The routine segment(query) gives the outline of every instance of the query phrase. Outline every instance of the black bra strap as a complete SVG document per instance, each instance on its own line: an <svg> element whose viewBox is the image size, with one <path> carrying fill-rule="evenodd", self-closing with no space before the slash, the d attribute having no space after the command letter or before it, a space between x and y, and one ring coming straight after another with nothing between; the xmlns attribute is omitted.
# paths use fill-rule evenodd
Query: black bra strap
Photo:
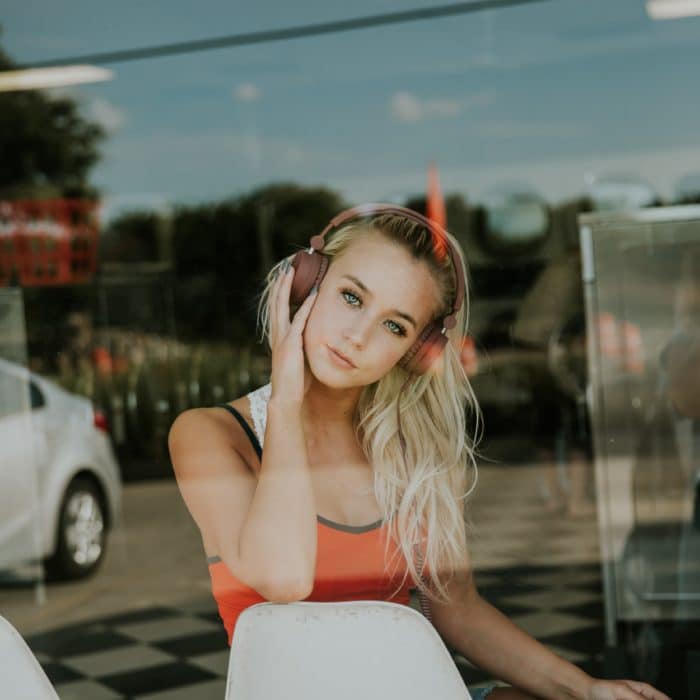
<svg viewBox="0 0 700 700"><path fill-rule="evenodd" d="M228 404L219 404L216 406L226 409L235 417L246 433L256 451L259 459L262 459L262 448L257 437L243 416L232 406Z"/></svg>

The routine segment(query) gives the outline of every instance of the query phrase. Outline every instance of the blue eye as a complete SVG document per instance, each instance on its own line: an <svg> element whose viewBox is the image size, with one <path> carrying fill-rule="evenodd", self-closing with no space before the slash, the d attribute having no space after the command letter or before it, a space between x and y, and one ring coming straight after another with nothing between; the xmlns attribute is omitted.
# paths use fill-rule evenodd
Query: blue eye
<svg viewBox="0 0 700 700"><path fill-rule="evenodd" d="M358 308L362 304L360 297L350 290L349 289L345 289L341 292L346 303L350 306ZM388 320L386 324L392 334L402 337L406 335L406 331L404 327L392 320Z"/></svg>
<svg viewBox="0 0 700 700"><path fill-rule="evenodd" d="M361 300L360 300L358 296L348 290L343 290L342 293L347 303L352 306L357 306ZM352 300L347 300L349 296Z"/></svg>
<svg viewBox="0 0 700 700"><path fill-rule="evenodd" d="M401 336L405 336L406 332L404 328L395 322L390 320L386 323L392 328L392 333Z"/></svg>

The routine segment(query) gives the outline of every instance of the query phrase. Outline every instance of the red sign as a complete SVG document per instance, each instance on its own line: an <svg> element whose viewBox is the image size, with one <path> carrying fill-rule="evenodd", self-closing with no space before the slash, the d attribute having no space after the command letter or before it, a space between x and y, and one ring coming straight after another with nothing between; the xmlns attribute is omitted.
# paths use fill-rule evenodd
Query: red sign
<svg viewBox="0 0 700 700"><path fill-rule="evenodd" d="M86 200L60 199L28 200L0 201L0 286L8 286L14 278L20 286L35 286L77 284L91 281L96 271L99 228L98 223L98 202Z"/></svg>

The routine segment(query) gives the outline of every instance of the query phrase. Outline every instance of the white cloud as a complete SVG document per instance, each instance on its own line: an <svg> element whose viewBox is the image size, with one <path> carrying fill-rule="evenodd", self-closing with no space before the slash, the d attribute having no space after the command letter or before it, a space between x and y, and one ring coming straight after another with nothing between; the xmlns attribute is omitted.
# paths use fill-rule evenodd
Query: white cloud
<svg viewBox="0 0 700 700"><path fill-rule="evenodd" d="M422 115L421 103L415 96L410 93L404 92L400 92L394 94L391 100L391 108L393 116L400 121L409 122L421 121Z"/></svg>
<svg viewBox="0 0 700 700"><path fill-rule="evenodd" d="M465 110L487 107L495 99L491 93L478 93L461 100L449 99L422 99L412 93L405 91L401 91L394 94L391 99L391 110L393 117L402 122L414 123L432 118L442 118L453 117Z"/></svg>
<svg viewBox="0 0 700 700"><path fill-rule="evenodd" d="M119 130L125 124L127 119L126 112L113 104L104 98L96 98L87 104L87 112L90 119L98 123L109 133Z"/></svg>
<svg viewBox="0 0 700 700"><path fill-rule="evenodd" d="M244 83L237 86L234 91L234 95L236 99L242 102L255 102L261 97L262 91L255 85L251 83Z"/></svg>

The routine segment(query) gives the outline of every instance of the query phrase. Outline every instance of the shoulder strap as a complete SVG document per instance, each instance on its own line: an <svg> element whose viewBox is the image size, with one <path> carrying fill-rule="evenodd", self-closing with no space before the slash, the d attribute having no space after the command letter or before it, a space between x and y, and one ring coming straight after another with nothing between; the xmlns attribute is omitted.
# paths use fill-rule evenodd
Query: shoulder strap
<svg viewBox="0 0 700 700"><path fill-rule="evenodd" d="M228 404L218 404L217 406L225 409L234 416L244 430L252 444L259 458L262 459L262 448L257 437L243 416L232 406Z"/></svg>

